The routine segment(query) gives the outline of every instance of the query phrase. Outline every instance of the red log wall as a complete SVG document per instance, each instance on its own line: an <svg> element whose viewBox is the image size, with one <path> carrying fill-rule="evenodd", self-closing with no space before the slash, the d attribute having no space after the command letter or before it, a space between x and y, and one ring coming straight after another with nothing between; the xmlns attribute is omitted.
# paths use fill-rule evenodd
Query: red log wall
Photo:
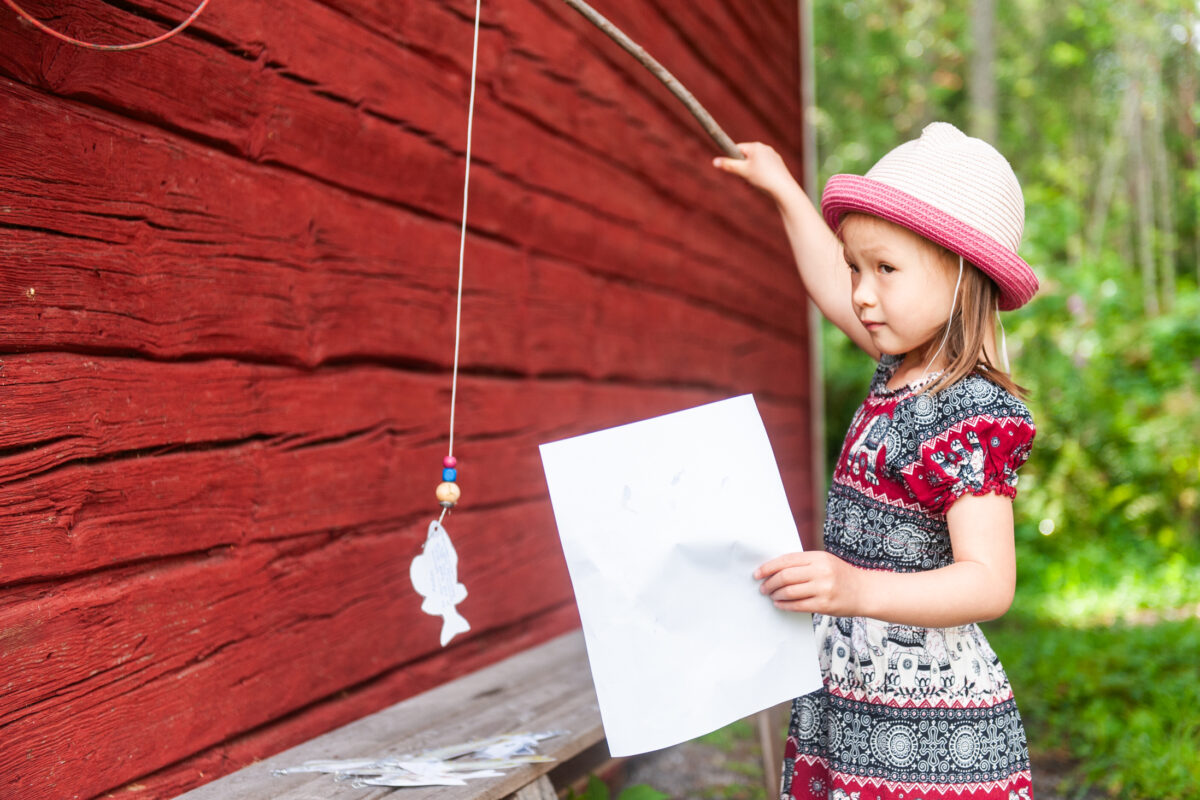
<svg viewBox="0 0 1200 800"><path fill-rule="evenodd" d="M538 443L746 392L756 393L802 529L812 516L806 306L773 205L708 163L715 150L696 124L650 75L558 0L486 0L481 34L456 451L465 501L447 523L460 552L470 635L438 648L439 619L423 615L406 573L437 508L432 496L446 442L473 7L469 0L215 0L189 33L129 55L86 52L37 33L0 6L0 629L0 798L168 797L578 625L536 449ZM613 0L598 7L678 75L736 139L771 141L798 169L801 143L796 4L788 0ZM152 34L189 13L192 0L28 0L29 9L76 35L110 41Z"/></svg>

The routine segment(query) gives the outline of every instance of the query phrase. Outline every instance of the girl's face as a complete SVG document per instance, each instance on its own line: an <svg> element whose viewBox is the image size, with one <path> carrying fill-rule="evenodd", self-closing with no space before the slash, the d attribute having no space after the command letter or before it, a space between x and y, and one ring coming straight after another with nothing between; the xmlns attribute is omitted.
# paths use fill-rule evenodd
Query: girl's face
<svg viewBox="0 0 1200 800"><path fill-rule="evenodd" d="M841 230L844 258L851 272L852 302L856 314L881 352L896 355L909 353L944 331L950 312L957 274L957 263L950 269L941 250L923 238L903 227L879 218L862 214L847 215Z"/></svg>

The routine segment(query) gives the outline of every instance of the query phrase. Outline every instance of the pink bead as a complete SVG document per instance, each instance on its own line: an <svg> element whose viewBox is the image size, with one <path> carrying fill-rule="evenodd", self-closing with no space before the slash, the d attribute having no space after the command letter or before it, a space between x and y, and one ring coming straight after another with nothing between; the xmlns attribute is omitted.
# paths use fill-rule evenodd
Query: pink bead
<svg viewBox="0 0 1200 800"><path fill-rule="evenodd" d="M457 459L452 456L446 456L443 460L443 466L448 469L452 469L456 468L457 464Z"/></svg>

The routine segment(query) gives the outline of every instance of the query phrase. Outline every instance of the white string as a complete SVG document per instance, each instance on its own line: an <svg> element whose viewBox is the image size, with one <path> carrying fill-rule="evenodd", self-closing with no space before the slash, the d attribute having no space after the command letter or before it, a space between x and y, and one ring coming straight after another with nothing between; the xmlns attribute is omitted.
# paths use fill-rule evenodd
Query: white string
<svg viewBox="0 0 1200 800"><path fill-rule="evenodd" d="M468 197L473 126L473 114L475 95L477 68L478 41L481 11L481 0L476 0L468 116L468 122L463 193L463 208L460 235L460 248L458 266L458 278L456 308L454 356L452 371L452 389L450 409L448 456L453 456L455 425L455 417L460 348L465 244L467 225ZM444 505L438 520L440 525L451 508Z"/></svg>
<svg viewBox="0 0 1200 800"><path fill-rule="evenodd" d="M927 363L925 369L922 374L922 380L928 373L928 368L941 352L948 337L953 319L953 314L955 309L958 291L961 281L963 270L963 258L960 254L960 259L958 277L956 281L950 314L942 341L937 350Z"/></svg>
<svg viewBox="0 0 1200 800"><path fill-rule="evenodd" d="M467 221L468 196L473 122L473 111L475 95L478 42L481 0L476 0L470 91L466 155L466 166L463 190L463 207L459 257L454 356L452 379L448 456L453 456L455 424L455 414L461 331L461 320L463 285L463 270Z"/></svg>

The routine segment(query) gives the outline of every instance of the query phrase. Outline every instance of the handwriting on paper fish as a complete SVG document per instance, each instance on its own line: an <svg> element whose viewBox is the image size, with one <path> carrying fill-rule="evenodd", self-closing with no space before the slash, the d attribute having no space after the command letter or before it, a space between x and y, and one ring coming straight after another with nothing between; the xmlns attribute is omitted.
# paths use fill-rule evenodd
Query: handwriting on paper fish
<svg viewBox="0 0 1200 800"><path fill-rule="evenodd" d="M464 585L458 581L458 557L447 532L439 522L435 520L430 523L423 552L414 559L410 567L410 577L415 590L425 598L420 610L428 614L444 618L439 642L444 646L456 635L470 630L470 626L466 619L454 608L466 598L467 591Z"/></svg>

